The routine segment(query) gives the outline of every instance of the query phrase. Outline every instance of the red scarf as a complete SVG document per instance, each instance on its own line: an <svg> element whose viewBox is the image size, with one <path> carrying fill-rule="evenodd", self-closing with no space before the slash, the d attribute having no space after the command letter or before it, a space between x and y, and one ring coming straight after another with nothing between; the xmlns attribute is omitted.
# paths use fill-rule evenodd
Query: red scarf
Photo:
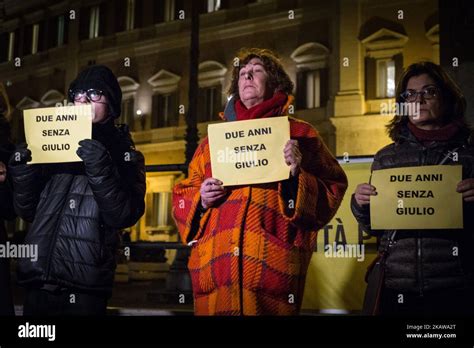
<svg viewBox="0 0 474 348"><path fill-rule="evenodd" d="M412 134L421 142L426 143L424 142L441 141L447 141L451 139L460 129L460 125L456 122L452 122L439 129L431 130L424 130L417 127L409 121L408 123L408 127Z"/></svg>
<svg viewBox="0 0 474 348"><path fill-rule="evenodd" d="M237 116L237 120L247 120L282 115L283 111L289 97L284 93L279 91L274 94L272 98L265 100L261 103L254 106L249 109L248 110L240 99L235 102L235 111Z"/></svg>

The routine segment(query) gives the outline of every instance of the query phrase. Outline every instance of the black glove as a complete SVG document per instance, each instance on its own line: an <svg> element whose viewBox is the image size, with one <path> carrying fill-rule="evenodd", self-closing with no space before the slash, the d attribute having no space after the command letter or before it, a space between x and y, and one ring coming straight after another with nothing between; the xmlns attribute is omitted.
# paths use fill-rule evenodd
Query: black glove
<svg viewBox="0 0 474 348"><path fill-rule="evenodd" d="M32 160L31 153L26 143L23 143L18 145L10 158L9 162L9 166L15 166L25 164L30 161Z"/></svg>
<svg viewBox="0 0 474 348"><path fill-rule="evenodd" d="M112 164L112 160L109 153L103 144L96 140L92 139L86 139L79 142L80 146L76 152L76 153L83 161L86 168L86 172L91 175L98 174L103 168Z"/></svg>

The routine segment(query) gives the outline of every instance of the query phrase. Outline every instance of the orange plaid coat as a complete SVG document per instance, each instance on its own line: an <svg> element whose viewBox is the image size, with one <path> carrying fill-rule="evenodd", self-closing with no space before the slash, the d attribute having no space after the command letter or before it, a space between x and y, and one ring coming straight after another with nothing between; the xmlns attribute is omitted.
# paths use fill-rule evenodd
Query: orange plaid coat
<svg viewBox="0 0 474 348"><path fill-rule="evenodd" d="M190 164L188 178L175 185L173 196L173 215L183 242L188 243L194 240L188 265L193 285L195 315L298 315L301 306L307 269L316 243L317 231L331 220L339 207L347 186L347 178L336 159L332 156L316 130L308 123L290 118L291 138L298 140L303 157L300 174L296 178L274 183L228 187L230 193L222 203L204 212L200 211L200 186L206 178L212 177L208 139L204 139L196 151Z"/></svg>

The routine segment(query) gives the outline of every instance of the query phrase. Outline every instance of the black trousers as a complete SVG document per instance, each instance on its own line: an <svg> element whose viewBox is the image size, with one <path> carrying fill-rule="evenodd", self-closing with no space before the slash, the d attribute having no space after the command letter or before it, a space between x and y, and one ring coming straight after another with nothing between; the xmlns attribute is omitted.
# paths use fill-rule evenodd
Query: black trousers
<svg viewBox="0 0 474 348"><path fill-rule="evenodd" d="M106 314L108 296L101 294L80 292L69 289L62 289L59 291L52 291L40 289L27 289L25 295L23 315L32 316L57 316L61 315L78 316L84 316L88 315L97 316L102 316Z"/></svg>
<svg viewBox="0 0 474 348"><path fill-rule="evenodd" d="M463 317L470 316L474 316L474 288L454 289L449 289L430 291L425 292L421 297L419 293L407 293L385 288L382 292L380 307L380 315L391 316L458 316Z"/></svg>
<svg viewBox="0 0 474 348"><path fill-rule="evenodd" d="M14 307L12 297L12 293L10 285L10 274L9 259L0 259L0 316L14 316ZM0 223L2 223L1 219Z"/></svg>

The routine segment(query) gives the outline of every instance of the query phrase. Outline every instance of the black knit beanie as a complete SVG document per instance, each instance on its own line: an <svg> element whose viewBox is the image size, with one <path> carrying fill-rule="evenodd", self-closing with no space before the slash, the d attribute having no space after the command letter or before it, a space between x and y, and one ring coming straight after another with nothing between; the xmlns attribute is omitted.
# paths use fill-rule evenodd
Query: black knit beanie
<svg viewBox="0 0 474 348"><path fill-rule="evenodd" d="M121 113L122 92L116 77L110 69L103 65L93 65L81 71L75 80L70 84L69 91L69 101L73 103L73 98L71 91L77 90L100 89L108 99L109 115L117 119Z"/></svg>

